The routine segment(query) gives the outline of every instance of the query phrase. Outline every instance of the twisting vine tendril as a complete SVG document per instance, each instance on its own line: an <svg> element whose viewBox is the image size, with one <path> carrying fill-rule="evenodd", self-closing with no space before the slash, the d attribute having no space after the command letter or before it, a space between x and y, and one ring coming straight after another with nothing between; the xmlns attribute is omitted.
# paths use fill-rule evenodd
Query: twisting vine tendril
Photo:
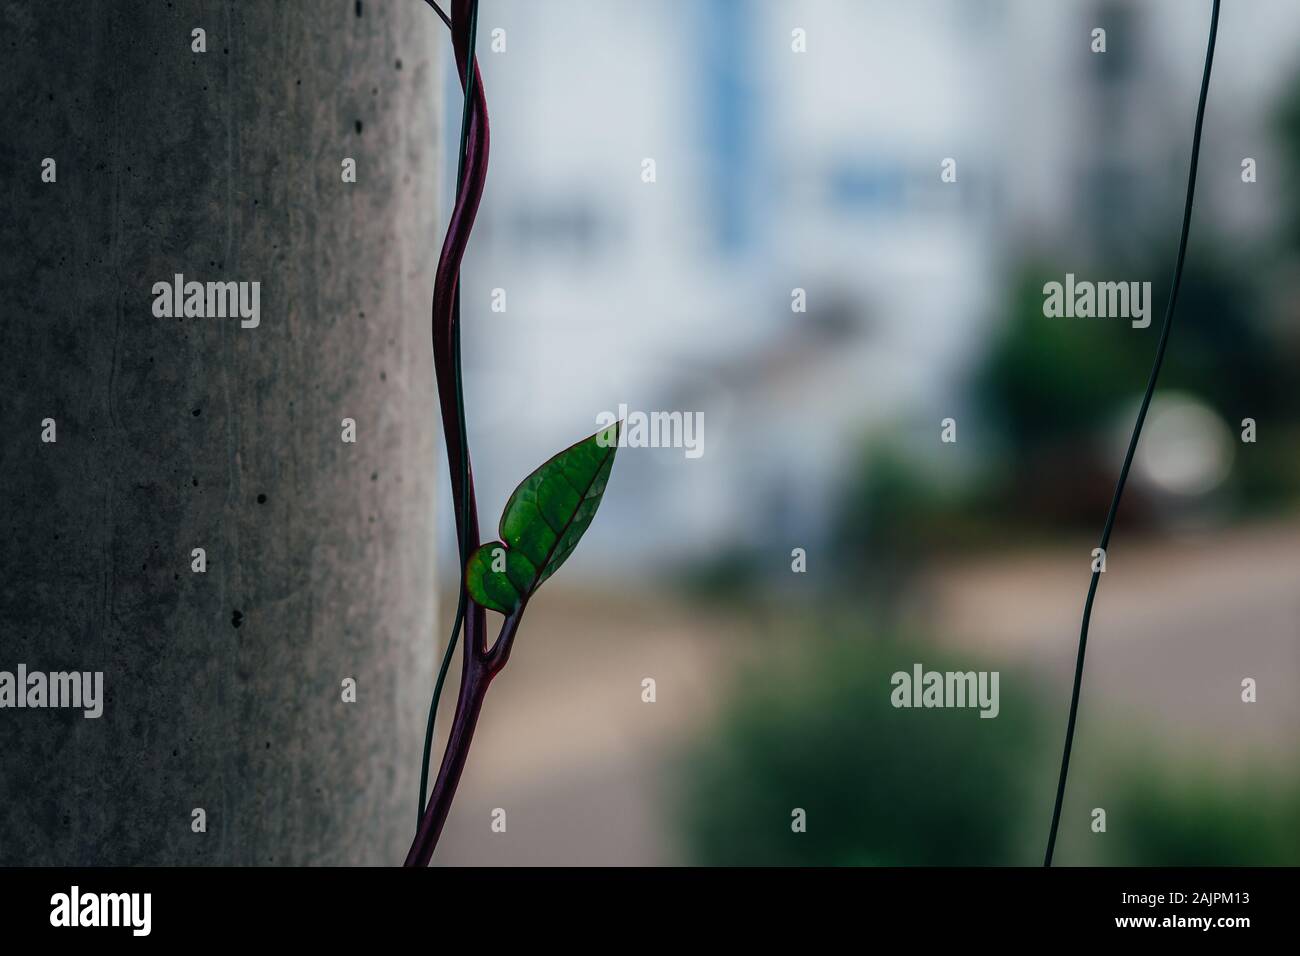
<svg viewBox="0 0 1300 956"><path fill-rule="evenodd" d="M458 604L453 626L441 664L430 705L423 749L417 819L417 826L425 811L429 768L436 714L442 690L458 640L465 612L466 598L463 575L468 555L465 549L465 540L458 530L461 576L458 583ZM460 342L460 302L459 271L457 271L455 297L452 321L453 325L455 368L454 378L457 426L461 447L467 449L466 420L463 392L463 377ZM477 63L468 77L461 73L465 92L457 166L456 195L460 195L464 186L465 164L468 141L470 110L477 71ZM471 6L469 46L474 49L477 33L477 1ZM468 484L468 454L462 456L460 479L462 487ZM452 20L431 0L426 1L450 29ZM463 496L457 511L461 527L469 522L464 509L467 498Z"/></svg>
<svg viewBox="0 0 1300 956"><path fill-rule="evenodd" d="M468 447L460 343L461 312L459 270L486 179L489 137L485 99L474 53L478 14L478 0L453 0L450 17L438 12L450 29L465 97L455 203L435 275L432 315L434 363L456 515L461 575L456 619L431 700L422 765L419 822L405 865L422 866L429 864L465 764L474 730L490 682L507 663L524 609L537 590L568 559L591 523L603 497L620 439L622 422L615 422L551 457L522 481L508 499L498 526L500 539L480 546L473 476ZM427 804L425 798L436 709L460 628L464 630L463 664L456 708L440 768ZM486 609L503 614L500 632L490 647L486 642Z"/></svg>
<svg viewBox="0 0 1300 956"><path fill-rule="evenodd" d="M467 745L469 733L453 727L434 792L426 802L435 717L445 679L463 625L465 633L465 661L457 710L458 720L486 629L484 609L468 603L463 570L469 553L478 546L477 509L468 447L460 341L460 267L484 187L489 149L489 134L486 104L474 50L477 28L478 0L452 0L450 17L431 0L425 0L450 30L464 97L455 202L436 270L432 312L432 336L436 379L449 464L460 561L457 613L430 704L422 762L417 835L408 856L406 865L428 865L464 763L464 753L456 754L453 745L460 740Z"/></svg>

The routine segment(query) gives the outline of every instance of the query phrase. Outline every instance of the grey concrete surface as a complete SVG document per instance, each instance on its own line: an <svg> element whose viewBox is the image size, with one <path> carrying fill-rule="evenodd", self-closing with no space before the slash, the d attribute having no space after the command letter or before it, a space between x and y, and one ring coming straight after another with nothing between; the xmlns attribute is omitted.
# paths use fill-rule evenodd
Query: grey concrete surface
<svg viewBox="0 0 1300 956"><path fill-rule="evenodd" d="M3 204L0 343L0 669L104 671L106 704L98 720L65 710L0 708L0 864L400 864L414 829L418 754L434 667L434 507L443 467L436 438L428 317L437 242L436 65L446 42L439 21L421 2L51 2L0 3ZM246 330L235 318L155 318L152 285L178 273L190 281L260 281L260 326ZM207 573L191 571L191 550L206 548ZM357 443L342 442L341 419L356 419ZM343 158L357 160L357 183L342 183ZM42 419L56 420L57 442L41 442ZM56 159L56 183L41 182L43 158ZM207 832L192 832L193 808L206 810ZM193 29L206 30L207 52L191 51ZM356 680L357 702L342 701L341 681Z"/></svg>

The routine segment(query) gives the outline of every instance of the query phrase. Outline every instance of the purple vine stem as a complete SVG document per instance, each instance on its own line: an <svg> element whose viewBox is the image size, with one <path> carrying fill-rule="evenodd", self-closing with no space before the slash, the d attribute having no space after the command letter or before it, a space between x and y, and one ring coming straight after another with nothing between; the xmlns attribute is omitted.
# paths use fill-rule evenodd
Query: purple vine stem
<svg viewBox="0 0 1300 956"><path fill-rule="evenodd" d="M450 25L458 75L464 88L467 62L472 63L475 78L467 141L463 181L457 195L436 269L432 309L432 345L442 425L446 445L460 554L469 554L479 546L477 507L468 446L461 442L455 383L460 315L456 297L460 268L485 185L490 139L485 96L476 59L470 47L469 31L471 0L453 0L450 9ZM465 607L462 675L453 723L433 789L404 866L428 866L442 830L466 762L471 740L489 683L507 660L522 607L507 619L496 642L490 649L486 643L486 612L464 594Z"/></svg>

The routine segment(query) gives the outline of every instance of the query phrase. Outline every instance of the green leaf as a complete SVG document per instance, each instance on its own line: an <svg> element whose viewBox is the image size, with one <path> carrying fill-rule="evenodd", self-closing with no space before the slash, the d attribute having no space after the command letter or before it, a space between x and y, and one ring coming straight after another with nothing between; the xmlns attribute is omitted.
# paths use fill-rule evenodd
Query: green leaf
<svg viewBox="0 0 1300 956"><path fill-rule="evenodd" d="M500 540L483 544L470 556L466 568L466 584L470 597L482 607L510 615L524 602L565 562L590 524L601 500L616 453L621 422L617 422L564 450L539 467L515 489L505 507L499 526Z"/></svg>

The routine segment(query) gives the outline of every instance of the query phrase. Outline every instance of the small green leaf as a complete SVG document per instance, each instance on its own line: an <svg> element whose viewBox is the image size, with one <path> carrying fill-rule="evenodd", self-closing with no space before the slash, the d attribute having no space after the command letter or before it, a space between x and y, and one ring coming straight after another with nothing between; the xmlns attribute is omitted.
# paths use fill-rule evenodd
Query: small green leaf
<svg viewBox="0 0 1300 956"><path fill-rule="evenodd" d="M506 505L499 525L500 540L481 545L470 557L466 567L466 584L470 597L482 607L511 615L533 592L563 564L589 526L600 503L616 453L621 422L615 423L554 456L531 474L515 489Z"/></svg>

